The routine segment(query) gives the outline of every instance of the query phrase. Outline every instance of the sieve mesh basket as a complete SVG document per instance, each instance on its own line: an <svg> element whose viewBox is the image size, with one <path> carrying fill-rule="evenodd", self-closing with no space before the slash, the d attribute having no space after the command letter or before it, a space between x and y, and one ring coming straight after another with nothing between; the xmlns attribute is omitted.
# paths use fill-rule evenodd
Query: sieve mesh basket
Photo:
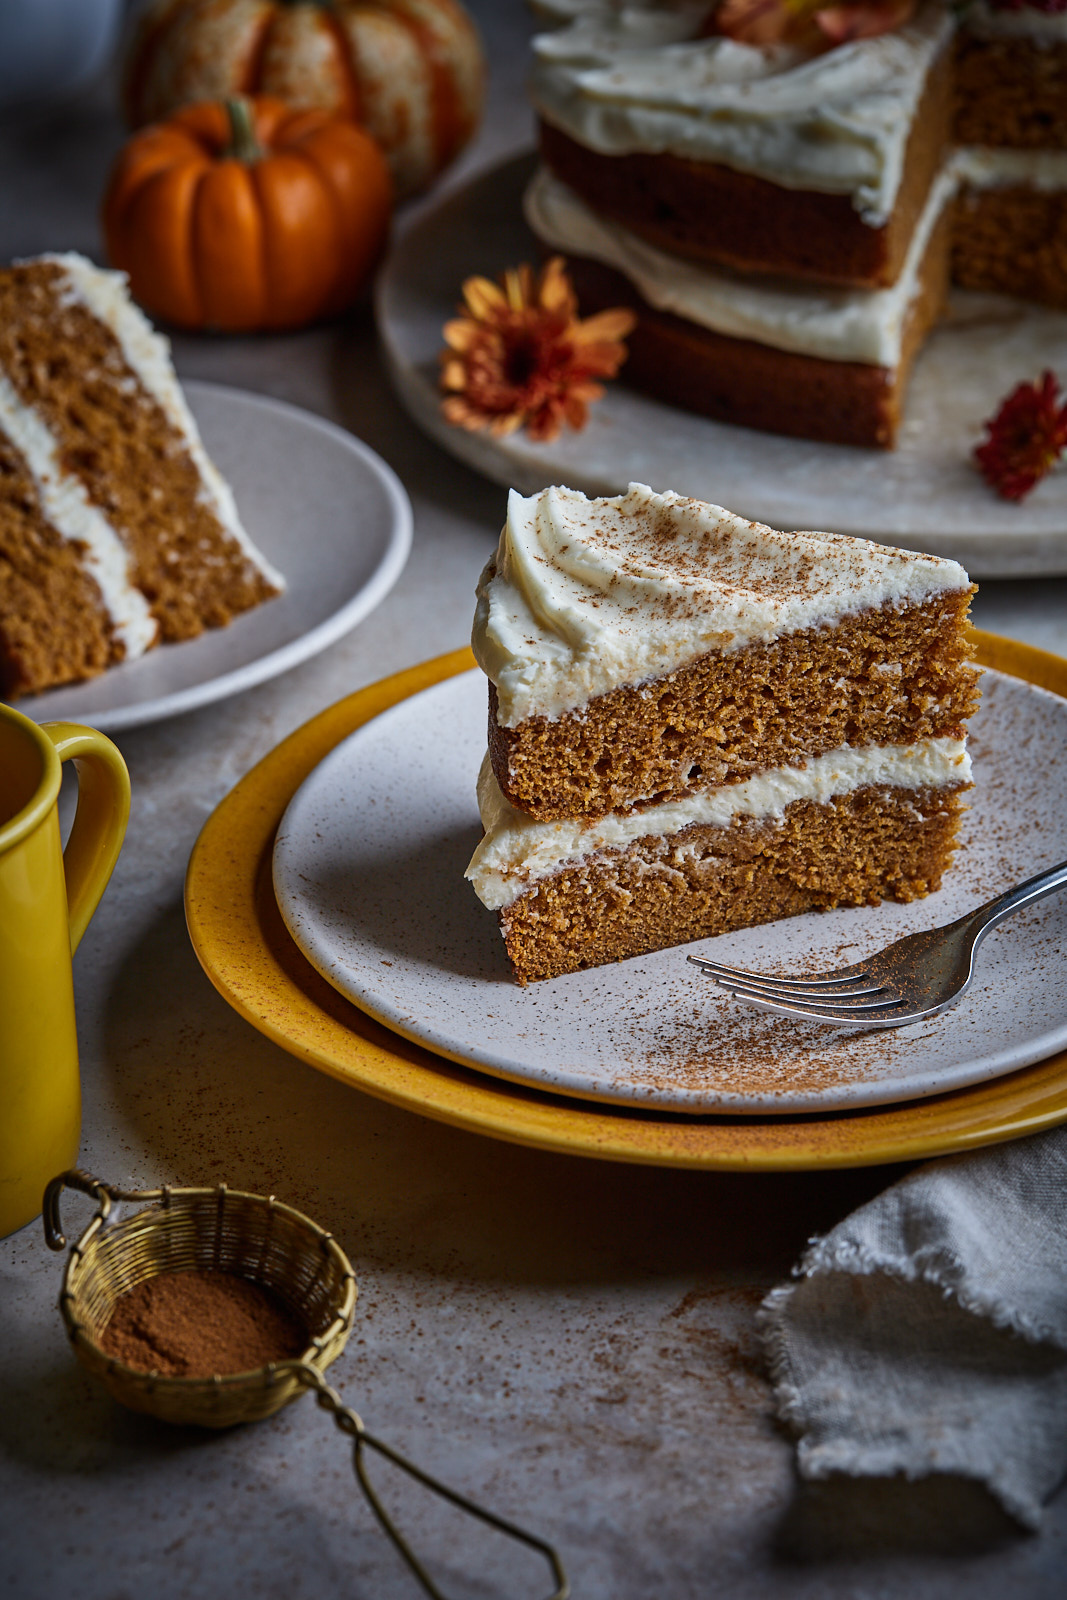
<svg viewBox="0 0 1067 1600"><path fill-rule="evenodd" d="M53 1249L65 1245L58 1217L58 1196L64 1186L78 1188L98 1199L98 1212L71 1250L58 1303L76 1356L123 1405L173 1423L221 1428L269 1417L305 1387L283 1361L242 1373L203 1377L170 1377L135 1369L103 1351L100 1340L119 1299L141 1283L158 1275L196 1269L228 1273L272 1290L311 1336L299 1359L322 1371L342 1352L352 1325L357 1289L353 1268L333 1237L301 1213L273 1198L218 1187L122 1191L72 1171L50 1183L44 1205L46 1234ZM132 1215L112 1221L114 1201L145 1201L149 1204Z"/></svg>

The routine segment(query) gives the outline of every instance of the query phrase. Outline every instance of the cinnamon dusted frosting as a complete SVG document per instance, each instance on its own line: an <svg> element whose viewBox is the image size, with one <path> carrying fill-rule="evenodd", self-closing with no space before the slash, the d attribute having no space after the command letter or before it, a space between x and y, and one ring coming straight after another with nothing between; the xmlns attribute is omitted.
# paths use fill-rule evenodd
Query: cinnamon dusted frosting
<svg viewBox="0 0 1067 1600"><path fill-rule="evenodd" d="M931 65L952 37L952 14L936 0L929 0L907 25L881 36L844 45L812 58L786 46L751 46L721 37L696 38L709 8L683 0L589 0L568 25L536 38L531 94L538 113L577 142L606 156L645 152L719 163L790 188L848 195L865 224L883 226L893 209L902 176L907 135Z"/></svg>
<svg viewBox="0 0 1067 1600"><path fill-rule="evenodd" d="M479 897L489 909L503 909L540 880L570 864L608 850L622 850L643 837L680 835L675 854L685 852L684 830L696 825L727 827L735 817L780 822L788 805L803 799L819 804L866 787L918 789L958 788L971 783L971 764L963 740L930 737L910 744L854 748L846 745L796 767L785 767L756 774L745 781L707 789L638 811L612 814L599 819L576 818L550 822L538 822L511 805L500 791L487 756L478 778L478 802L485 835L465 872Z"/></svg>
<svg viewBox="0 0 1067 1600"><path fill-rule="evenodd" d="M969 586L966 571L953 561L877 545L848 536L816 532L782 533L703 502L634 483L623 496L591 500L576 490L555 486L527 499L512 491L497 554L480 579L472 643L478 662L497 688L499 724L509 728L536 714L552 718L581 707L597 694L664 675L710 651L731 651L889 603L909 604Z"/></svg>

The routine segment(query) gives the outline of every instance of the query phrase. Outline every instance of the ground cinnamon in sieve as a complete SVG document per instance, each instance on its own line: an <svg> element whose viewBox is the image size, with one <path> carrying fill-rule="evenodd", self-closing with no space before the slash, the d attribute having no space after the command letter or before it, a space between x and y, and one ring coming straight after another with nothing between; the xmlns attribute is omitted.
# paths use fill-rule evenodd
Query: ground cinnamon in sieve
<svg viewBox="0 0 1067 1600"><path fill-rule="evenodd" d="M275 1361L298 1356L308 1343L309 1333L280 1298L269 1289L226 1272L196 1271L163 1273L143 1281L119 1299L99 1343L105 1353L131 1367L168 1376L201 1377L248 1371Z"/></svg>

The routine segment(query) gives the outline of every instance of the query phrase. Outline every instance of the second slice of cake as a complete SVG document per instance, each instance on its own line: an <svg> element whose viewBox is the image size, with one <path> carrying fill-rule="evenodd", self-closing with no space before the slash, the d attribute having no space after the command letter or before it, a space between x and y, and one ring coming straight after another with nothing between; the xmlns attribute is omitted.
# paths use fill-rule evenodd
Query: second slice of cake
<svg viewBox="0 0 1067 1600"><path fill-rule="evenodd" d="M976 703L976 678L965 633L971 583L956 563L831 534L777 532L712 506L634 484L626 495L595 501L558 487L528 500L513 494L499 549L480 586L473 646L490 680L489 753L478 788L485 835L468 872L483 903L497 911L515 974L522 983L810 909L917 897L937 888L951 853L970 773L963 722Z"/></svg>

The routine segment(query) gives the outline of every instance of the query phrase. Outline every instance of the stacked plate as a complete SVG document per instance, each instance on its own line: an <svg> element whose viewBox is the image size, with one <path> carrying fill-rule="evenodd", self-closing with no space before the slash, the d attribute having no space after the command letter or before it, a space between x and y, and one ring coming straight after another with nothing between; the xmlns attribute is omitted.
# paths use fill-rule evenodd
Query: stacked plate
<svg viewBox="0 0 1067 1600"><path fill-rule="evenodd" d="M982 636L983 704L972 728L977 783L959 861L938 895L926 901L802 917L521 989L511 979L495 924L462 876L479 834L473 784L484 742L485 686L465 651L415 669L344 700L299 730L245 778L211 817L190 860L186 907L196 952L217 987L249 1020L294 1053L369 1092L461 1126L542 1147L665 1165L776 1168L900 1160L1009 1138L1067 1118L1067 1008L1067 976L1062 963L1067 901L1056 896L1013 919L984 943L976 984L951 1012L904 1030L838 1030L759 1014L719 994L683 957L692 948L740 965L782 970L850 962L916 928L941 923L1067 854L1067 816L1055 806L1067 751L1067 666L1028 648Z"/></svg>

